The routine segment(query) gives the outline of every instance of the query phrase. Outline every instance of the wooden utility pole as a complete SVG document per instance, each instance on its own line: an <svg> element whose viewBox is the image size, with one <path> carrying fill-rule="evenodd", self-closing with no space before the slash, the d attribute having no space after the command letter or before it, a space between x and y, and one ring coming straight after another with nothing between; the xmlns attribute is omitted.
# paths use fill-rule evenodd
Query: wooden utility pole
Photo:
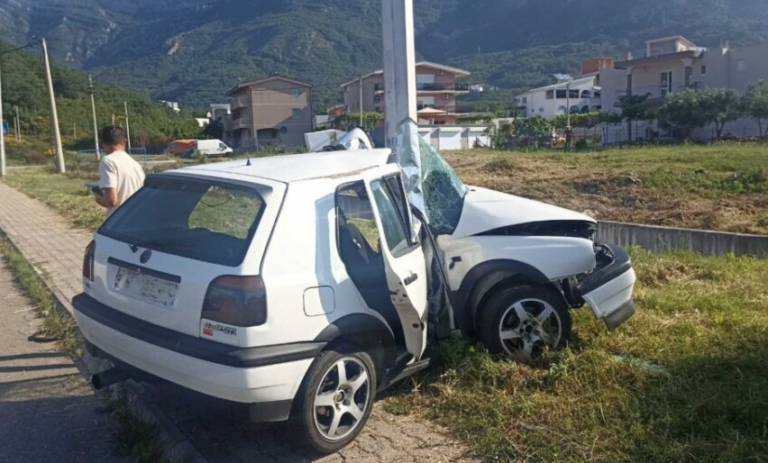
<svg viewBox="0 0 768 463"><path fill-rule="evenodd" d="M127 145L128 151L130 154L131 147L130 128L129 123L129 119L127 102L124 102L125 116L126 131Z"/></svg>
<svg viewBox="0 0 768 463"><path fill-rule="evenodd" d="M95 104L94 90L92 78L92 75L89 74L89 90L91 99L93 122L94 138L95 150L98 160L101 159L99 139L97 118Z"/></svg>
<svg viewBox="0 0 768 463"><path fill-rule="evenodd" d="M40 40L44 60L47 84L51 107L51 121L53 133L53 139L57 164L59 173L65 173L66 171L64 158L59 124L55 97L50 66L49 58L46 41L43 37Z"/></svg>
<svg viewBox="0 0 768 463"><path fill-rule="evenodd" d="M386 131L386 143L388 147L394 147L397 135L397 127L406 120L417 121L416 77L415 72L415 41L413 7L413 0L382 0L383 35L384 51L384 71L386 115L385 119Z"/></svg>

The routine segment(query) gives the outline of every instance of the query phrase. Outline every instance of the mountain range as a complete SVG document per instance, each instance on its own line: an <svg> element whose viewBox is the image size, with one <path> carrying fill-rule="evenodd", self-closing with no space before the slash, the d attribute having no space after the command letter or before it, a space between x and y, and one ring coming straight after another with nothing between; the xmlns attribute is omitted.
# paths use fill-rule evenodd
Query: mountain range
<svg viewBox="0 0 768 463"><path fill-rule="evenodd" d="M99 80L148 93L152 98L178 101L187 106L202 106L225 99L226 91L240 81L280 73L315 84L316 108L326 107L341 99L339 83L381 67L381 31L380 0L0 0L0 39L23 45L30 36L46 36L55 61L94 73ZM511 92L549 83L553 72L576 72L582 60L600 56L622 57L628 50L641 55L646 39L682 34L702 46L718 46L724 39L736 46L768 41L768 0L414 0L418 57L465 68L473 73L469 81L496 86Z"/></svg>

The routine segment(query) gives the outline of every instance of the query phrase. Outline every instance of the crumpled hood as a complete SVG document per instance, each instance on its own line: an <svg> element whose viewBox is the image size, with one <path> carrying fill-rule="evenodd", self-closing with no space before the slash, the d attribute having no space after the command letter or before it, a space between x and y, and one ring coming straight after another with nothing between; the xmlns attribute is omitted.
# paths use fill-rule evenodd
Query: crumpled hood
<svg viewBox="0 0 768 463"><path fill-rule="evenodd" d="M559 220L570 221L583 221L595 223L594 219L586 215L566 209L512 195L478 187L469 187L470 191L466 195L461 217L459 223L451 237L456 238L464 238L499 228L527 223Z"/></svg>

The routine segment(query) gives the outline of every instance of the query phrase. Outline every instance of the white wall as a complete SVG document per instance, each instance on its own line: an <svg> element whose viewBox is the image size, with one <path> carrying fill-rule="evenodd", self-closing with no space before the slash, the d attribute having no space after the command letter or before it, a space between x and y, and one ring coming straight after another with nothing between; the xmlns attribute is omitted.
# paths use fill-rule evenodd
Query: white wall
<svg viewBox="0 0 768 463"><path fill-rule="evenodd" d="M486 134L486 127L482 126L474 126L470 127L419 127L419 135L436 149L441 152L474 148L476 138L485 146L490 146L490 139Z"/></svg>

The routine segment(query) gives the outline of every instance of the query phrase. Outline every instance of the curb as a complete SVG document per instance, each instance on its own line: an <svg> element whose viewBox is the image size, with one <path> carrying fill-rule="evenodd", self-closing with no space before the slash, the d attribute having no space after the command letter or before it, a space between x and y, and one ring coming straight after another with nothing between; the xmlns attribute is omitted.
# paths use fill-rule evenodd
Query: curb
<svg viewBox="0 0 768 463"><path fill-rule="evenodd" d="M208 462L175 423L171 417L160 408L152 398L151 388L132 380L128 380L124 384L129 409L141 420L156 425L158 432L158 437L163 448L163 457L170 461L182 461L188 463L208 463ZM7 238L41 278L47 289L54 298L59 309L65 311L73 318L74 308L71 303L58 289L54 288L40 268L33 264L10 235L5 233ZM83 377L90 383L90 378L93 373L101 371L111 367L110 362L92 356L83 349L83 357L75 360L75 364Z"/></svg>

